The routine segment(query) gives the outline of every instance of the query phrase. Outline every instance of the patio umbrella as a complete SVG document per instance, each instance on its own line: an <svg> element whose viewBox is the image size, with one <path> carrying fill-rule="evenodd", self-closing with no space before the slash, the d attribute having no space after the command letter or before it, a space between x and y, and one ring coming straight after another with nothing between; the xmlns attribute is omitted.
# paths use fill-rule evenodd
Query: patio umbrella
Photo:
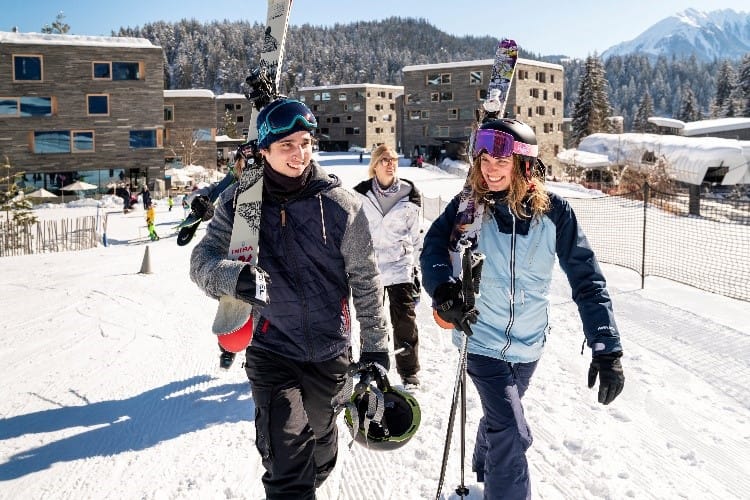
<svg viewBox="0 0 750 500"><path fill-rule="evenodd" d="M66 191L82 191L93 190L97 189L97 186L92 184L81 181L77 181L61 188L61 190Z"/></svg>
<svg viewBox="0 0 750 500"><path fill-rule="evenodd" d="M26 198L56 198L57 196L43 188L41 188L37 190L32 192L25 195Z"/></svg>

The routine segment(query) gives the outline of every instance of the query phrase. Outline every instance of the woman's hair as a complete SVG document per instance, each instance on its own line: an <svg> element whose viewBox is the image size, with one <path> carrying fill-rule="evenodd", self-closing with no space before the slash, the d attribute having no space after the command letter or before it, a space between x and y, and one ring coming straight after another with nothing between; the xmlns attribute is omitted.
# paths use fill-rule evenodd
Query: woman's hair
<svg viewBox="0 0 750 500"><path fill-rule="evenodd" d="M385 144L381 144L374 149L371 155L368 172L369 177L371 178L375 177L375 167L387 153L391 157L398 157L397 153L389 146Z"/></svg>
<svg viewBox="0 0 750 500"><path fill-rule="evenodd" d="M526 170L521 161L537 161L533 158L513 154L513 166L510 184L504 201L508 204L513 214L520 218L539 218L550 209L550 201L548 192L542 178L536 173L536 169L532 168L532 177L528 182L520 172ZM474 161L472 168L470 169L468 181L479 203L485 203L484 197L490 191L481 173L481 154Z"/></svg>

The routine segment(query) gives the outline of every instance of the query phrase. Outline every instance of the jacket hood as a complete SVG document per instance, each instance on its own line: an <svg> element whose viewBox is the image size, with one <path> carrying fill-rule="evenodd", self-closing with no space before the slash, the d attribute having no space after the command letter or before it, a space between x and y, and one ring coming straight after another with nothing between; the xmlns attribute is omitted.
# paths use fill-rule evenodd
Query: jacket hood
<svg viewBox="0 0 750 500"><path fill-rule="evenodd" d="M422 200L421 193L414 183L410 180L399 177L400 182L408 183L411 187L411 190L408 196L408 201L420 207L422 206ZM368 191L371 191L371 187L372 177L357 184L353 189L358 193L366 196Z"/></svg>

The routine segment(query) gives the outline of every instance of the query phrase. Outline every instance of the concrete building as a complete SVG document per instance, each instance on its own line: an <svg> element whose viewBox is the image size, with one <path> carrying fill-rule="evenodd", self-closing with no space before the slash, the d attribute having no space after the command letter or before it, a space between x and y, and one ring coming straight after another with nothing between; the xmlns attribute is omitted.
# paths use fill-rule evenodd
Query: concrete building
<svg viewBox="0 0 750 500"><path fill-rule="evenodd" d="M318 143L321 151L346 151L353 146L369 150L380 144L387 144L393 147L397 147L397 119L396 98L403 93L404 87L400 86L367 84L350 84L313 87L304 87L297 90L297 98L308 105L318 119Z"/></svg>
<svg viewBox="0 0 750 500"><path fill-rule="evenodd" d="M477 113L485 99L494 59L409 66L403 67L404 97L398 113L402 118L399 134L400 148L407 157L422 154L434 163L446 156L457 159L466 157L465 146L477 118ZM504 116L518 119L530 125L535 131L540 149L540 157L550 168L557 165L556 155L563 149L563 66L525 59L518 59L515 75L510 89Z"/></svg>
<svg viewBox="0 0 750 500"><path fill-rule="evenodd" d="M0 32L0 158L11 167L2 176L21 173L25 187L41 187L59 194L59 188L76 180L81 180L98 186L101 193L110 184L118 182L138 186L164 177L163 50L146 39L119 37L103 37L7 32Z"/></svg>
<svg viewBox="0 0 750 500"><path fill-rule="evenodd" d="M164 160L167 164L174 163L178 166L192 164L200 165L210 168L215 168L217 159L215 139L216 135L217 109L216 98L212 91L203 89L192 89L188 90L164 90L165 138L164 142L165 152Z"/></svg>

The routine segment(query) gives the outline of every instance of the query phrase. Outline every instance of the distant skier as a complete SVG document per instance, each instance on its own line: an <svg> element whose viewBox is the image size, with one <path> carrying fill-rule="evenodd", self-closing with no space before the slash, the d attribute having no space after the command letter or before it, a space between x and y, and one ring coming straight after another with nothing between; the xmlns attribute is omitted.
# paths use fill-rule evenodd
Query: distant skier
<svg viewBox="0 0 750 500"><path fill-rule="evenodd" d="M146 211L146 218L147 226L149 234L149 238L153 241L156 241L160 239L158 235L155 230L155 210L154 205L152 202L148 207Z"/></svg>

